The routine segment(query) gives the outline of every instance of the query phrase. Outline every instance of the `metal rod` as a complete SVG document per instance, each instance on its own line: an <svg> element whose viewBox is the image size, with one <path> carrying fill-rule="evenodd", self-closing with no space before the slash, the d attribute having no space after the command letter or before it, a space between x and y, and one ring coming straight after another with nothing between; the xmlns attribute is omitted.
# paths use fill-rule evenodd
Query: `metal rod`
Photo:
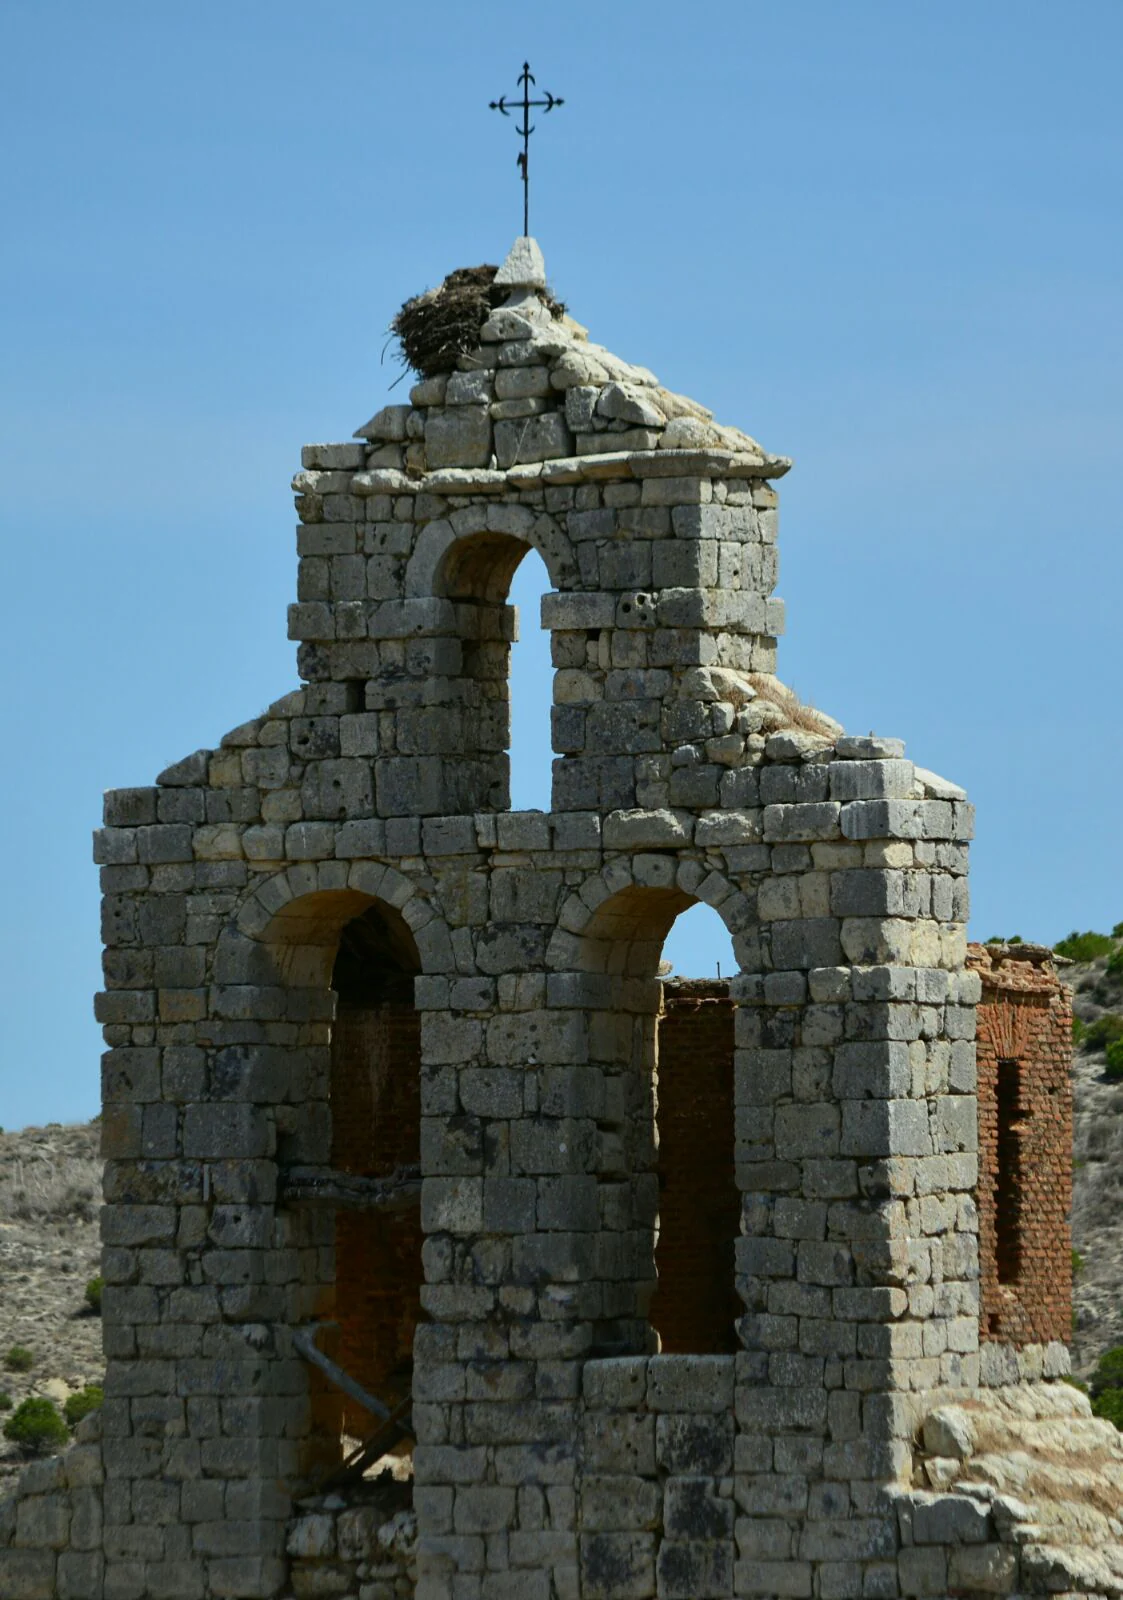
<svg viewBox="0 0 1123 1600"><path fill-rule="evenodd" d="M317 1325L294 1330L292 1336L293 1344L297 1351L318 1368L339 1388L354 1401L383 1422L391 1420L391 1411L379 1400L370 1394L340 1366L319 1350L315 1343L315 1334Z"/></svg>

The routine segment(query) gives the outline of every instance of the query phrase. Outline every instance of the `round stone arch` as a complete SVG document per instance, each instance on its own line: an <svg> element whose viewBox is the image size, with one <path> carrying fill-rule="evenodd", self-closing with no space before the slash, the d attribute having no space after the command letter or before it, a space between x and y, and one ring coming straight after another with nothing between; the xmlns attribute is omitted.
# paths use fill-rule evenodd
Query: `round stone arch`
<svg viewBox="0 0 1123 1600"><path fill-rule="evenodd" d="M220 941L219 958L232 942L252 941L263 953L267 950L274 977L299 987L317 986L327 980L342 926L373 904L379 904L410 931L422 974L453 971L454 961L448 926L416 884L399 870L381 862L333 860L292 864L253 886L236 911L233 929Z"/></svg>
<svg viewBox="0 0 1123 1600"><path fill-rule="evenodd" d="M514 572L529 549L540 554L554 590L571 590L577 583L577 564L570 540L552 516L534 513L525 507L498 502L475 508L480 515L463 519L468 525L459 533L448 520L438 519L426 524L419 534L405 572L405 597L468 599L499 604L505 601Z"/></svg>
<svg viewBox="0 0 1123 1600"><path fill-rule="evenodd" d="M755 901L734 882L690 855L641 853L614 858L565 901L547 952L548 992L585 1012L589 1065L603 1094L599 1184L601 1209L619 1235L613 1246L630 1266L605 1301L615 1309L596 1335L605 1347L631 1351L663 1349L682 1354L730 1355L739 1348L736 1327L744 1306L737 1293L736 1256L742 1206L736 1171L737 1010L730 984L699 979L665 986L658 976L663 944L675 919L694 904L706 904L718 913L733 939L738 962L751 970L759 961Z"/></svg>
<svg viewBox="0 0 1123 1600"><path fill-rule="evenodd" d="M610 974L639 978L655 977L663 944L676 918L693 904L705 903L717 913L729 931L741 971L756 971L761 961L753 901L732 879L692 858L681 859L671 854L639 854L610 861L600 872L592 874L563 904L546 955L547 969Z"/></svg>
<svg viewBox="0 0 1123 1600"><path fill-rule="evenodd" d="M424 1278L420 1205L421 1019L413 996L415 975L449 970L453 960L447 926L409 876L384 863L329 860L289 865L254 885L220 943L217 958L233 979L260 985L261 1017L281 1021L281 1036L267 1053L280 1100L271 1109L277 1132L276 1187L286 1213L285 1238L300 1269L294 1322L317 1324L313 1343L367 1393L392 1410L410 1395L413 1337L421 1316L420 1291ZM311 1474L339 1466L345 1438L365 1438L374 1426L366 1408L302 1358L294 1364L293 1388L307 1392L306 1430L301 1443L301 1471ZM354 1197L364 1186L385 1192L378 1209L357 1207Z"/></svg>

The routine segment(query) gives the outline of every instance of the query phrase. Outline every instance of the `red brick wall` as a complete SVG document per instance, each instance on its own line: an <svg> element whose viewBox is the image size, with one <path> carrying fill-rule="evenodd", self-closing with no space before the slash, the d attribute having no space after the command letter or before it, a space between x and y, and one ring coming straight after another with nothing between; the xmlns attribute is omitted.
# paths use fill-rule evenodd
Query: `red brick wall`
<svg viewBox="0 0 1123 1600"><path fill-rule="evenodd" d="M1071 1339L1071 1238L1068 1220L1072 1193L1071 997L1056 975L1049 951L1040 946L970 946L969 965L981 975L983 987L977 1018L977 1047L980 1169L978 1191L982 1304L981 1337L1021 1345Z"/></svg>
<svg viewBox="0 0 1123 1600"><path fill-rule="evenodd" d="M660 1219L656 1261L658 1281L648 1314L666 1353L729 1353L739 1348L733 1323L743 1310L734 1290L734 1241L739 1232L740 1200L734 1173L734 1007L724 983L692 981L664 985L665 1013L659 1022L657 1043Z"/></svg>

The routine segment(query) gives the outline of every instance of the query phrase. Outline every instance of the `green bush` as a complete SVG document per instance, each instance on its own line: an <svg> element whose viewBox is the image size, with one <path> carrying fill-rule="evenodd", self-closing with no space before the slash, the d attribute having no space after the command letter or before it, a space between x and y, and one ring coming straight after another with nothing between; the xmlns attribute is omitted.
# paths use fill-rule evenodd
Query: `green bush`
<svg viewBox="0 0 1123 1600"><path fill-rule="evenodd" d="M1073 1278L1077 1277L1084 1267L1085 1263L1084 1258L1079 1251L1073 1248L1071 1252L1071 1267Z"/></svg>
<svg viewBox="0 0 1123 1600"><path fill-rule="evenodd" d="M14 1372L25 1372L31 1369L34 1363L34 1354L25 1347L14 1345L7 1350L4 1360L7 1369Z"/></svg>
<svg viewBox="0 0 1123 1600"><path fill-rule="evenodd" d="M1072 1022L1072 1039L1074 1046L1079 1047L1084 1040L1086 1035L1087 1029L1086 1025L1079 1017L1074 1015Z"/></svg>
<svg viewBox="0 0 1123 1600"><path fill-rule="evenodd" d="M1110 1388L1104 1390L1092 1400L1092 1410L1094 1415L1111 1422L1123 1433L1123 1388Z"/></svg>
<svg viewBox="0 0 1123 1600"><path fill-rule="evenodd" d="M1123 975L1123 945L1120 945L1114 952L1108 960L1105 970L1113 975Z"/></svg>
<svg viewBox="0 0 1123 1600"><path fill-rule="evenodd" d="M64 1403L63 1412L67 1425L73 1430L83 1418L101 1406L104 1396L103 1387L96 1385L88 1385L83 1389L70 1395Z"/></svg>
<svg viewBox="0 0 1123 1600"><path fill-rule="evenodd" d="M1123 1079L1123 1038L1119 1038L1108 1046L1106 1053L1106 1077L1115 1080Z"/></svg>
<svg viewBox="0 0 1123 1600"><path fill-rule="evenodd" d="M90 1310L97 1315L101 1315L102 1303L102 1292L105 1280L99 1275L88 1281L85 1288L85 1299Z"/></svg>
<svg viewBox="0 0 1123 1600"><path fill-rule="evenodd" d="M1092 1024L1088 1025L1084 1038L1084 1048L1089 1049L1106 1048L1118 1040L1123 1039L1123 1015L1111 1012L1107 1012L1096 1019Z"/></svg>
<svg viewBox="0 0 1123 1600"><path fill-rule="evenodd" d="M69 1437L67 1428L53 1403L48 1398L30 1397L22 1402L4 1426L4 1436L19 1447L25 1455L47 1454L66 1443Z"/></svg>
<svg viewBox="0 0 1123 1600"><path fill-rule="evenodd" d="M1053 947L1055 953L1078 963L1087 963L1112 952L1114 945L1112 937L1092 931L1078 932L1074 930L1070 935L1060 941Z"/></svg>
<svg viewBox="0 0 1123 1600"><path fill-rule="evenodd" d="M1089 1392L1095 1395L1106 1389L1123 1388L1123 1345L1118 1345L1103 1352L1099 1358L1088 1384Z"/></svg>
<svg viewBox="0 0 1123 1600"><path fill-rule="evenodd" d="M0 1391L0 1411L6 1411L12 1408L13 1402L11 1394L7 1391Z"/></svg>

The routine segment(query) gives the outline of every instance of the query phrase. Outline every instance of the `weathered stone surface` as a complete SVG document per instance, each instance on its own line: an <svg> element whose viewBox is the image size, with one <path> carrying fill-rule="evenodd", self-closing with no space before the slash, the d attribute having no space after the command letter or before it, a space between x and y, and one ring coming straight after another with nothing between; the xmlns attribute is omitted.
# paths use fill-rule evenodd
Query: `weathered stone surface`
<svg viewBox="0 0 1123 1600"><path fill-rule="evenodd" d="M531 237L523 236L516 240L496 275L495 285L516 288L544 288L546 284L545 264L541 250L536 240Z"/></svg>
<svg viewBox="0 0 1123 1600"><path fill-rule="evenodd" d="M492 454L492 429L487 410L482 407L462 405L431 415L425 427L425 451L427 465L432 468L463 467L486 467Z"/></svg>
<svg viewBox="0 0 1123 1600"><path fill-rule="evenodd" d="M975 1016L983 981L965 968L967 806L960 791L905 761L900 741L848 736L776 678L776 494L768 482L789 464L595 344L547 301L541 252L520 239L496 281L508 293L451 371L426 378L359 432L374 444L310 445L297 478L300 574L291 621L304 687L141 789L110 795L97 849L105 886L105 1333L110 1362L97 1474L27 1481L0 1534L12 1594L52 1592L66 1556L104 1554L103 1600L333 1594L369 1600L626 1600L995 1592L1027 1576L1012 1556L1040 1540L998 1491L1020 1487L994 1439L1005 1401L979 1415L985 1379L1026 1397L1060 1362L1045 1336L1005 1353L982 1316L995 1245L975 1202L995 1176ZM510 578L529 547L540 552L554 589L541 604L553 662L553 811L509 811ZM375 1513L374 1489L307 1500L309 1476L372 1427L368 1411L410 1400L415 1504ZM662 981L661 950L671 922L695 903L714 908L734 939L737 982ZM1034 1495L1047 1450L1117 1461L1094 1418L1024 1417ZM311 1375L318 1354L352 1375L360 1396ZM1067 1557L1037 1558L1044 1581L1068 1572ZM1077 1541L1111 1543L1092 1519Z"/></svg>

